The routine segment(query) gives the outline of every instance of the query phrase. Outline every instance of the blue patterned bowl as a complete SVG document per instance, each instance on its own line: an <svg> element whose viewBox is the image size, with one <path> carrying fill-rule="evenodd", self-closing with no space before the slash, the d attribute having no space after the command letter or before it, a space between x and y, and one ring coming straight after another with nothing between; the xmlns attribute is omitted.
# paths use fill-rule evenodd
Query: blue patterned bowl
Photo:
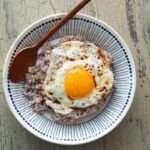
<svg viewBox="0 0 150 150"><path fill-rule="evenodd" d="M50 39L52 40L63 37L67 35L78 35L87 40L92 42L106 50L112 55L112 68L115 75L116 88L113 92L109 101L103 110L94 118L86 122L80 124L74 125L64 125L58 124L48 119L42 115L35 113L29 106L28 99L23 95L23 91L24 81L16 84L11 82L8 75L8 70L11 62L16 53L23 48L33 44L49 30L57 21L61 19L64 14L59 14L57 15L49 16L38 21L34 23L23 31L18 37L13 44L10 49L5 62L3 76L3 85L6 99L10 108L14 115L21 124L30 132L38 137L47 141L59 144L70 145L75 145L90 142L97 139L102 137L108 133L116 127L121 121L125 116L129 109L133 100L134 95L136 86L136 75L134 62L130 51L124 41L116 31L109 26L103 22L95 18L82 14L78 14L75 16L54 35Z"/></svg>

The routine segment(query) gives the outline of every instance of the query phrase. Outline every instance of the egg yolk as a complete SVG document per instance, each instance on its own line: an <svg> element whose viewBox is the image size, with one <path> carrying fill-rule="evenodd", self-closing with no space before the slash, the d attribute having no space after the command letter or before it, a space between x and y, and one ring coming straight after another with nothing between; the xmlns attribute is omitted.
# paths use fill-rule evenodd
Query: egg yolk
<svg viewBox="0 0 150 150"><path fill-rule="evenodd" d="M84 97L90 93L93 89L95 86L95 82L92 75L81 66L78 66L73 68L68 71L67 71L64 82L65 90L68 96L74 99L76 98L80 98Z"/></svg>

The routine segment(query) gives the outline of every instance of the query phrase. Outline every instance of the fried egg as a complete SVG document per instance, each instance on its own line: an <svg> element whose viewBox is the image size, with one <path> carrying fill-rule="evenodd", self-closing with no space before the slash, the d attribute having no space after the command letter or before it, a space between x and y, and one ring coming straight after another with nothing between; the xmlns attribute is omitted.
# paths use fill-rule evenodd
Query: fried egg
<svg viewBox="0 0 150 150"><path fill-rule="evenodd" d="M71 113L75 108L85 108L97 104L107 96L112 88L114 80L114 76L112 71L110 69L110 61L111 57L107 52L101 49L93 44L88 42L74 41L70 41L61 44L57 47L53 49L49 57L50 62L46 77L42 87L42 94L44 98L46 104L54 110L57 113L64 115Z"/></svg>

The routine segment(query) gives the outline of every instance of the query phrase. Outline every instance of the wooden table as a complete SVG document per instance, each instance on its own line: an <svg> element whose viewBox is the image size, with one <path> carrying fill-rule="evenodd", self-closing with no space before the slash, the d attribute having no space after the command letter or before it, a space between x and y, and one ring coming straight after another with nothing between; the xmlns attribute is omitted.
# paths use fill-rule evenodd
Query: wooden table
<svg viewBox="0 0 150 150"><path fill-rule="evenodd" d="M121 124L110 133L103 138L88 144L77 146L60 146L43 141L37 138L24 129L17 121L12 114L9 109L5 99L2 87L2 82L0 82L0 150L71 150L135 150L150 150L150 60L149 62L150 56L150 0L92 0L92 2L80 12L99 18L104 21L114 28L124 38L130 49L133 55L136 66L137 76L137 88L133 104L129 112ZM63 12L67 12L77 4L81 0L0 0L0 75L2 79L2 74L4 61L10 46L23 29L38 19L48 15Z"/></svg>

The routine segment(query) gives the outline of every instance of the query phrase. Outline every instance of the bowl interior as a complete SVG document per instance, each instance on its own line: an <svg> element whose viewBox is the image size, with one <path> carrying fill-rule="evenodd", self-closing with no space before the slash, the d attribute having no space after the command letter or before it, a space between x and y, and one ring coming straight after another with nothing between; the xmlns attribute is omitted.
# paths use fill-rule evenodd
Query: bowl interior
<svg viewBox="0 0 150 150"><path fill-rule="evenodd" d="M116 87L112 94L108 104L106 106L96 117L89 121L76 125L61 125L49 120L42 115L35 113L29 106L28 99L23 95L24 83L23 81L19 83L15 84L9 80L8 71L9 66L13 58L18 51L24 47L34 44L41 37L65 14L55 15L56 16L47 17L35 23L26 29L17 39L12 46L8 54L4 68L4 74L3 79L5 95L9 105L13 113L22 125L32 133L37 136L45 140L56 143L61 144L66 144L68 145L86 143L92 141L101 137L111 131L114 127L118 125L123 118L127 112L132 102L134 94L136 81L135 68L131 53L126 45L122 39L112 28L100 21L91 17L84 15L79 14L74 17L66 24L53 36L48 40L53 40L59 38L69 35L76 35L80 36L88 41L92 42L97 45L104 49L110 53L112 57L112 67L115 77Z"/></svg>

